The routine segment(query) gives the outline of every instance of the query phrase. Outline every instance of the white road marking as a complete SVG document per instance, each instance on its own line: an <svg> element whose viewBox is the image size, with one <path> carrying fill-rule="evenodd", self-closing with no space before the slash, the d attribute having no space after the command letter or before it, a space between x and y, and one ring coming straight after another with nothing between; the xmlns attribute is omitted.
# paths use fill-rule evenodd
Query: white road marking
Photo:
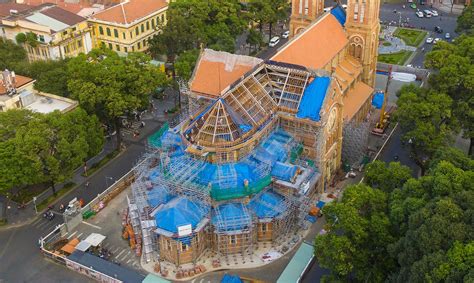
<svg viewBox="0 0 474 283"><path fill-rule="evenodd" d="M76 238L80 238L83 234L84 233L79 233L81 234L78 234Z"/></svg>
<svg viewBox="0 0 474 283"><path fill-rule="evenodd" d="M40 218L37 218L32 224L34 225L43 219Z"/></svg>
<svg viewBox="0 0 474 283"><path fill-rule="evenodd" d="M130 259L128 260L127 260L126 264L130 264L128 263L132 260Z"/></svg>
<svg viewBox="0 0 474 283"><path fill-rule="evenodd" d="M116 249L111 252L114 254L121 248L117 247Z"/></svg>
<svg viewBox="0 0 474 283"><path fill-rule="evenodd" d="M122 257L121 261L125 259L131 252L130 251L126 254L124 254L123 259Z"/></svg>
<svg viewBox="0 0 474 283"><path fill-rule="evenodd" d="M124 249L114 258L117 259L119 258L121 254L125 252L125 249Z"/></svg>
<svg viewBox="0 0 474 283"><path fill-rule="evenodd" d="M50 223L50 225L47 225L41 228L41 230L46 230L47 231L54 227L56 225L54 223Z"/></svg>
<svg viewBox="0 0 474 283"><path fill-rule="evenodd" d="M85 221L83 221L81 222L92 227L93 227L97 229L101 229L101 227L94 225Z"/></svg>
<svg viewBox="0 0 474 283"><path fill-rule="evenodd" d="M78 231L76 231L74 232L67 237L67 239L69 239L75 235L75 233L76 235Z"/></svg>

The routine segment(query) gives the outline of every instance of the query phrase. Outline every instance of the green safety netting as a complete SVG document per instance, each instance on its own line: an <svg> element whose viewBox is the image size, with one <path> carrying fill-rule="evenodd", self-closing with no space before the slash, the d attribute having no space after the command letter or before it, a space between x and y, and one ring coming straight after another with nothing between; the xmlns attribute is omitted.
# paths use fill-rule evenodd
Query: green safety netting
<svg viewBox="0 0 474 283"><path fill-rule="evenodd" d="M148 144L154 147L161 147L162 145L162 138L163 134L169 130L169 125L167 121L157 132L152 135L148 137Z"/></svg>

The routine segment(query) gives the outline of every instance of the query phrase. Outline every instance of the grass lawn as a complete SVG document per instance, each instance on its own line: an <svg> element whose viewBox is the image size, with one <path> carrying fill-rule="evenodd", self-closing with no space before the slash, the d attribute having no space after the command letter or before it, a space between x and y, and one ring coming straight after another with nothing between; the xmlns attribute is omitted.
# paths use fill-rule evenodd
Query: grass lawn
<svg viewBox="0 0 474 283"><path fill-rule="evenodd" d="M380 54L378 57L378 61L381 62L390 64L403 65L413 52L404 50L399 52L390 54Z"/></svg>
<svg viewBox="0 0 474 283"><path fill-rule="evenodd" d="M407 45L417 47L424 39L427 33L427 32L419 30L414 29L398 28L397 28L393 35L403 40Z"/></svg>

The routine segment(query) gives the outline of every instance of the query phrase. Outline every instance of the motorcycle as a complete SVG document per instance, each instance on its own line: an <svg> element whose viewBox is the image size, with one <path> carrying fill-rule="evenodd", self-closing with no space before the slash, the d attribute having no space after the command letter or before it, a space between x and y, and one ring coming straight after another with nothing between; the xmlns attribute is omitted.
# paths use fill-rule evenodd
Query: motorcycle
<svg viewBox="0 0 474 283"><path fill-rule="evenodd" d="M48 210L49 211L46 211L43 215L44 218L50 220L50 221L54 219L55 215L53 212Z"/></svg>

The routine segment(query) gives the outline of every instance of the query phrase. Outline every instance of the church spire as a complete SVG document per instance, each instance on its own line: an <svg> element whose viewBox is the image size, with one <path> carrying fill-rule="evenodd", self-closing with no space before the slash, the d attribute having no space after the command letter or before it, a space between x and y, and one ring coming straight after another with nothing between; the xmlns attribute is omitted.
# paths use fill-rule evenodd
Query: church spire
<svg viewBox="0 0 474 283"><path fill-rule="evenodd" d="M380 0L348 0L347 17L345 25L349 40L349 44L348 53L360 61L363 66L362 80L370 86L374 87L375 83L376 66L378 51L380 26L379 19Z"/></svg>

